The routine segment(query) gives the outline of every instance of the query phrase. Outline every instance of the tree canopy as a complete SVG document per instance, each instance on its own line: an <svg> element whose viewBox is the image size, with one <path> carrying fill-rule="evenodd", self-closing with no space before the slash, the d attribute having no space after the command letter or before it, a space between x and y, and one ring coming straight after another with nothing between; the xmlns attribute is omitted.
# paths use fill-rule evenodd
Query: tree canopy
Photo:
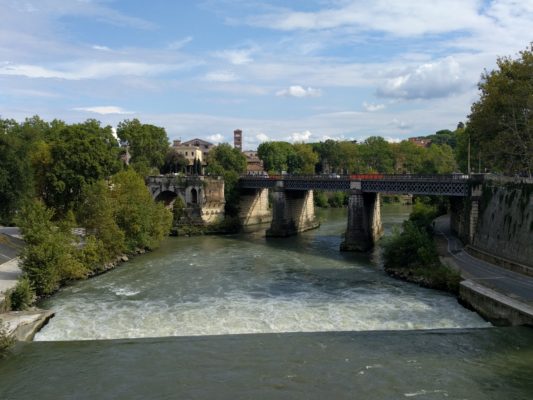
<svg viewBox="0 0 533 400"><path fill-rule="evenodd" d="M486 168L509 175L522 174L532 176L533 168L533 42L527 49L519 53L519 57L515 59L506 57L497 59L497 69L484 73L478 86L480 91L480 99L472 105L471 112L467 126L467 132L477 154L473 154L475 159Z"/></svg>
<svg viewBox="0 0 533 400"><path fill-rule="evenodd" d="M144 175L150 174L152 169L159 170L164 164L165 159L169 146L169 141L165 129L163 128L148 124L143 124L137 119L126 120L118 124L117 129L117 135L121 140L128 143L131 156L130 164L140 173Z"/></svg>

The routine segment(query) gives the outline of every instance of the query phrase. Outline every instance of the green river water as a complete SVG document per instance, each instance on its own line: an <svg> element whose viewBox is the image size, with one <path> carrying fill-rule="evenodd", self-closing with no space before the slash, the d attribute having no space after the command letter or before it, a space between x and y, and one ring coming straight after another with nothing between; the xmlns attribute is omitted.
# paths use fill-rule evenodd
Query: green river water
<svg viewBox="0 0 533 400"><path fill-rule="evenodd" d="M56 315L31 343L20 344L0 362L0 399L386 399L533 399L533 330L528 328L496 328L457 303L455 297L392 279L384 274L379 264L379 247L370 255L340 253L338 249L346 223L345 210L329 210L321 214L322 227L288 239L264 239L264 228L240 235L167 239L159 250L135 259L108 273L66 288L42 305L54 310ZM386 206L381 209L386 231L407 217L410 208L398 206Z"/></svg>

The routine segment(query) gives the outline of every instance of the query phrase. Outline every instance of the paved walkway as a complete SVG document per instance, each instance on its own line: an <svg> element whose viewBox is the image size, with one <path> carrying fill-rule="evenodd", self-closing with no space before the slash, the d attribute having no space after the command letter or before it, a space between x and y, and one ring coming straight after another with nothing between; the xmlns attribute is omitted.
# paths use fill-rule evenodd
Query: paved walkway
<svg viewBox="0 0 533 400"><path fill-rule="evenodd" d="M449 216L441 216L435 220L435 232L442 235L448 240L448 253L452 257L454 262L460 269L463 277L503 294L511 298L533 306L533 277L528 276L513 272L485 261L473 257L464 250L462 242L455 236L451 233L449 220Z"/></svg>
<svg viewBox="0 0 533 400"><path fill-rule="evenodd" d="M22 273L18 265L20 260L17 257L23 245L18 228L10 227L0 227L0 303L3 299L3 293L16 285L18 279Z"/></svg>

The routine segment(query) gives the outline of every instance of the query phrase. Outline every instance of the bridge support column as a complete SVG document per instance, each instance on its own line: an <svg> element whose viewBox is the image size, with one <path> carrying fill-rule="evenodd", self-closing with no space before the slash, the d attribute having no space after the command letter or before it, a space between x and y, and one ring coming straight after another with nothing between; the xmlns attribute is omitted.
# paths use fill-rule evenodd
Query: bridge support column
<svg viewBox="0 0 533 400"><path fill-rule="evenodd" d="M380 197L379 193L364 193L359 189L352 189L350 192L348 208L348 221L345 239L341 244L340 251L356 251L363 252L369 250L380 237L383 232L380 213Z"/></svg>
<svg viewBox="0 0 533 400"><path fill-rule="evenodd" d="M306 191L294 190L286 191L280 186L273 189L272 210L272 221L271 226L266 233L266 237L284 237L291 236L304 231L316 228L320 225L315 217L313 199L313 190Z"/></svg>
<svg viewBox="0 0 533 400"><path fill-rule="evenodd" d="M272 213L268 206L268 188L260 188L258 189L241 189L240 195L239 212L239 218L243 226L258 224L272 221Z"/></svg>

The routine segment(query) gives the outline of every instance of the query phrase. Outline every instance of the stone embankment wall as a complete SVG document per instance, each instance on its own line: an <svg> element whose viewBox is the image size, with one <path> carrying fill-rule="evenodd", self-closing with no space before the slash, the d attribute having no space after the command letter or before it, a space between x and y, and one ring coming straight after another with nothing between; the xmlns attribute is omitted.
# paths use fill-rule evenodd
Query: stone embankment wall
<svg viewBox="0 0 533 400"><path fill-rule="evenodd" d="M476 248L494 255L533 268L533 181L523 180L516 180L486 179L483 185L479 205L479 211L477 225L471 244Z"/></svg>

